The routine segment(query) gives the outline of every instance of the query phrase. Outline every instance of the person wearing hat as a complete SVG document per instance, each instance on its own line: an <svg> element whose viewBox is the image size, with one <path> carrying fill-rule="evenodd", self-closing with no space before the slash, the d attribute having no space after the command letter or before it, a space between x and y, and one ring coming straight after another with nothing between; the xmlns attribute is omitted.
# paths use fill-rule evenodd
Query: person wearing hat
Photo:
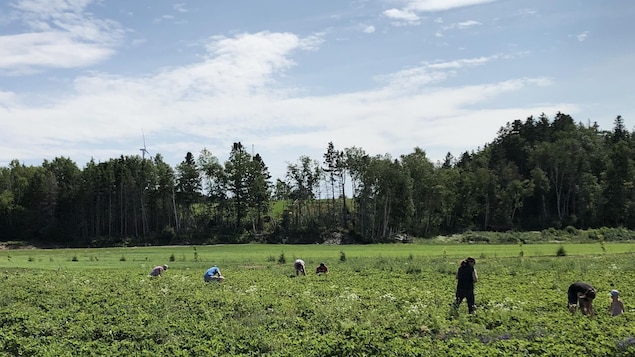
<svg viewBox="0 0 635 357"><path fill-rule="evenodd" d="M624 306L623 302L619 297L619 291L617 290L611 290L610 294L611 298L611 303L609 309L610 314L611 312L611 316L616 316L620 315L625 312L624 311Z"/></svg>
<svg viewBox="0 0 635 357"><path fill-rule="evenodd" d="M150 276L153 277L157 277L162 275L162 273L168 269L168 265L160 265L162 266L157 266L152 269L150 273Z"/></svg>
<svg viewBox="0 0 635 357"><path fill-rule="evenodd" d="M321 262L317 268L316 269L316 274L326 274L328 273L328 269L325 263Z"/></svg>
<svg viewBox="0 0 635 357"><path fill-rule="evenodd" d="M217 266L213 266L206 271L203 277L205 282L209 282L214 281L222 282L224 279L219 268Z"/></svg>
<svg viewBox="0 0 635 357"><path fill-rule="evenodd" d="M455 301L452 305L454 310L458 309L463 300L467 299L468 311L471 314L475 313L476 308L475 303L474 286L478 279L477 272L474 267L476 262L474 258L470 257L462 261L456 275L457 285L455 297Z"/></svg>
<svg viewBox="0 0 635 357"><path fill-rule="evenodd" d="M594 287L587 283L581 282L577 282L570 285L568 289L568 297L569 311L573 314L575 313L577 308L579 307L582 314L591 316L592 317L595 315L592 302L596 295L596 291Z"/></svg>

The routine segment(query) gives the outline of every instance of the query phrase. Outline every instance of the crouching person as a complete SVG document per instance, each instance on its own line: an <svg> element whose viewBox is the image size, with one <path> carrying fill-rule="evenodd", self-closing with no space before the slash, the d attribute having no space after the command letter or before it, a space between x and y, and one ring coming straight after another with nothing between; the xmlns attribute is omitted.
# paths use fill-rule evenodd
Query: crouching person
<svg viewBox="0 0 635 357"><path fill-rule="evenodd" d="M219 268L216 266L212 267L206 271L203 277L205 282L211 282L213 281L222 282L224 279Z"/></svg>

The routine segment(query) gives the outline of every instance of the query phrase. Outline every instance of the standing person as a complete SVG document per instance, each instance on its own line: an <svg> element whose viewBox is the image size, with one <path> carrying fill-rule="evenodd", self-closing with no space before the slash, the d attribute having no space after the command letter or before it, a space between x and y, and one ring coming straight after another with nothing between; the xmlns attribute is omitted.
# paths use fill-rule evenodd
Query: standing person
<svg viewBox="0 0 635 357"><path fill-rule="evenodd" d="M623 302L619 297L619 291L617 290L611 290L610 294L611 298L611 303L609 307L609 311L611 314L611 316L616 316L620 315L625 312L624 311L624 306Z"/></svg>
<svg viewBox="0 0 635 357"><path fill-rule="evenodd" d="M592 317L595 315L592 302L596 295L596 291L594 287L587 283L581 282L577 282L570 285L568 289L568 297L569 311L573 314L575 313L577 308L579 307L582 314L591 316Z"/></svg>
<svg viewBox="0 0 635 357"><path fill-rule="evenodd" d="M152 269L150 273L150 276L153 277L157 277L162 275L162 273L168 269L168 265L160 265L162 266L157 266Z"/></svg>
<svg viewBox="0 0 635 357"><path fill-rule="evenodd" d="M294 266L296 275L297 277L300 273L304 276L306 276L305 267L305 263L304 261L300 259L296 259L294 262Z"/></svg>
<svg viewBox="0 0 635 357"><path fill-rule="evenodd" d="M316 269L316 274L326 274L328 273L328 269L325 263L321 262L317 268Z"/></svg>
<svg viewBox="0 0 635 357"><path fill-rule="evenodd" d="M214 281L222 282L224 279L219 268L217 266L213 266L206 271L203 277L205 282L209 282Z"/></svg>
<svg viewBox="0 0 635 357"><path fill-rule="evenodd" d="M478 280L477 272L474 267L476 263L475 258L469 257L462 261L456 275L457 285L455 299L453 306L454 310L458 309L463 300L463 299L467 299L468 311L471 314L475 313L476 308L475 304L474 285Z"/></svg>

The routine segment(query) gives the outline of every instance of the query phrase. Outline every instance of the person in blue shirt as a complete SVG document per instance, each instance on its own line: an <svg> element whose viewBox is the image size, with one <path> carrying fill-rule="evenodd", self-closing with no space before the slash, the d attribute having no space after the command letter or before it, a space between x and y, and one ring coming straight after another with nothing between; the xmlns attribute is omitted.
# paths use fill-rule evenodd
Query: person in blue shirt
<svg viewBox="0 0 635 357"><path fill-rule="evenodd" d="M222 282L224 279L219 268L216 266L212 267L206 271L203 277L205 282L210 282L215 281Z"/></svg>

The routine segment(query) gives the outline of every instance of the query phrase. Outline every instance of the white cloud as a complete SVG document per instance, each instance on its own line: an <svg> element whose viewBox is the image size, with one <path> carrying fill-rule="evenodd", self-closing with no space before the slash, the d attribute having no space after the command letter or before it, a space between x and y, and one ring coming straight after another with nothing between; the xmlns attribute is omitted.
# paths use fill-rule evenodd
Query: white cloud
<svg viewBox="0 0 635 357"><path fill-rule="evenodd" d="M447 10L455 8L483 4L498 0L410 0L407 5L406 9L418 12L434 12Z"/></svg>
<svg viewBox="0 0 635 357"><path fill-rule="evenodd" d="M371 25L367 26L365 26L363 30L364 33L369 33L367 34L374 33L376 31L375 27Z"/></svg>
<svg viewBox="0 0 635 357"><path fill-rule="evenodd" d="M456 23L456 27L459 29L463 29L479 25L482 25L482 23L476 21L470 20L467 21Z"/></svg>
<svg viewBox="0 0 635 357"><path fill-rule="evenodd" d="M458 75L460 70L506 57L494 56L430 63L378 77L382 82L377 88L347 93L320 96L302 95L293 88L282 87L277 79L295 64L292 58L294 51L318 49L320 36L301 38L293 34L261 32L230 37L212 37L206 47L206 55L201 61L184 66L164 69L156 73L127 77L96 73L76 78L71 92L61 92L44 104L29 103L29 97L0 91L0 117L11 117L0 132L0 163L16 158L48 158L59 156L69 156L81 165L92 157L103 160L122 155L137 155L143 128L150 153L160 153L172 162L183 157L186 151L196 151L206 147L222 159L234 141L256 146L275 176L283 174L285 161L295 161L300 154L318 158L330 140L340 147L358 146L370 153L406 154L416 146L447 148L449 136L457 151L483 144L508 120L531 113L568 111L575 109L559 103L535 107L472 110L473 106L501 95L534 86L549 85L549 81L541 78L524 78L453 88L439 86L447 77ZM121 143L128 140L138 143L122 153ZM442 157L446 152L432 153L428 157ZM87 144L104 146L87 150Z"/></svg>
<svg viewBox="0 0 635 357"><path fill-rule="evenodd" d="M533 9L525 8L526 9L522 9L518 10L518 14L521 16L533 16L537 14L538 13L537 11Z"/></svg>
<svg viewBox="0 0 635 357"><path fill-rule="evenodd" d="M383 15L398 21L392 24L398 26L407 25L418 25L421 23L419 13L443 11L461 7L483 4L498 0L408 0L405 6L400 9L395 8L384 11ZM468 27L476 25L481 23L473 21L467 21L453 26L455 26L462 29ZM435 23L443 23L443 19L439 17L434 20Z"/></svg>
<svg viewBox="0 0 635 357"><path fill-rule="evenodd" d="M397 21L395 24L402 24L415 25L420 23L420 18L413 11L396 9L395 8L384 11L384 16Z"/></svg>
<svg viewBox="0 0 635 357"><path fill-rule="evenodd" d="M580 42L581 42L585 41L588 36L589 32L590 31L584 31L576 36L576 39Z"/></svg>
<svg viewBox="0 0 635 357"><path fill-rule="evenodd" d="M183 13L187 13L188 11L187 7L186 9L186 4L182 3L177 3L173 5L173 8L177 11Z"/></svg>
<svg viewBox="0 0 635 357"><path fill-rule="evenodd" d="M470 67L474 66L483 65L493 60L501 58L501 56L497 55L486 57L481 57L465 59L433 63L427 65L428 68L435 69L457 69L465 67Z"/></svg>
<svg viewBox="0 0 635 357"><path fill-rule="evenodd" d="M27 27L22 33L0 36L0 74L16 74L33 72L45 67L61 68L80 67L86 66L100 62L114 53L114 47L122 37L124 30L118 23L110 20L96 18L84 10L93 1L87 0L22 0L11 5L13 9L12 20L22 24Z"/></svg>
<svg viewBox="0 0 635 357"><path fill-rule="evenodd" d="M81 67L96 63L111 55L114 51L109 47L105 47L98 44L78 42L69 34L64 32L47 32L43 33L31 33L0 37L0 73L15 75L34 72L37 68L44 67L70 68L75 67Z"/></svg>

